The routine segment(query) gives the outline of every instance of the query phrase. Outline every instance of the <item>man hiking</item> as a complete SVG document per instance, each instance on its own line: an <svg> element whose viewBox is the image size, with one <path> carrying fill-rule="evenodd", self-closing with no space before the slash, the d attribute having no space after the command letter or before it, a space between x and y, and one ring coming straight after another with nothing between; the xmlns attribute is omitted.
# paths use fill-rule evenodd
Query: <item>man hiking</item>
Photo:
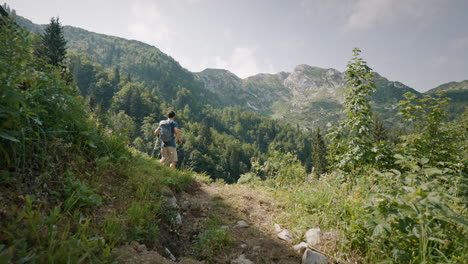
<svg viewBox="0 0 468 264"><path fill-rule="evenodd" d="M178 128L178 124L174 120L176 113L172 110L167 113L167 120L160 121L159 126L154 132L157 137L158 135L161 142L161 153L162 157L160 162L166 165L170 164L171 169L176 167L176 163L178 159L176 148L175 138L177 138L178 143L182 145L182 140Z"/></svg>

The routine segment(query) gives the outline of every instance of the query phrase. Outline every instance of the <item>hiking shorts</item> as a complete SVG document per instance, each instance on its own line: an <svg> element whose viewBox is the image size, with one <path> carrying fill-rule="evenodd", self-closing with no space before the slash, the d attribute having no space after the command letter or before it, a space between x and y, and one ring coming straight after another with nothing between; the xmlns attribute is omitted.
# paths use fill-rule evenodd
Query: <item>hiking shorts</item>
<svg viewBox="0 0 468 264"><path fill-rule="evenodd" d="M163 147L161 151L162 158L161 161L162 163L167 164L174 162L177 162L178 160L177 152L175 147Z"/></svg>

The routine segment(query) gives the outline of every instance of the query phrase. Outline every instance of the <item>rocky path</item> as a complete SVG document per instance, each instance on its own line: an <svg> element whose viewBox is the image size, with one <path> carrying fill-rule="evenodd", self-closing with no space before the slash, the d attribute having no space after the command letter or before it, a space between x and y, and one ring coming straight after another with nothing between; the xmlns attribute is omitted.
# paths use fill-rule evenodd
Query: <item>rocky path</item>
<svg viewBox="0 0 468 264"><path fill-rule="evenodd" d="M194 260L193 246L197 236L206 226L208 219L215 217L220 218L224 224L221 228L228 229L232 235L233 241L229 247L220 254L211 259L210 263L231 263L235 264L264 263L301 263L302 252L294 252L290 239L287 235L281 240L277 234L281 231L275 223L276 217L282 213L282 205L273 199L271 194L264 190L254 189L241 185L227 185L196 183L189 192L185 192L174 195L170 191L166 192L165 200L168 208L172 208L172 219L169 224L164 224L160 231L160 238L158 244L149 249L142 245L135 242L117 249L120 262L125 263L205 263L207 262ZM327 263L322 261L313 263Z"/></svg>

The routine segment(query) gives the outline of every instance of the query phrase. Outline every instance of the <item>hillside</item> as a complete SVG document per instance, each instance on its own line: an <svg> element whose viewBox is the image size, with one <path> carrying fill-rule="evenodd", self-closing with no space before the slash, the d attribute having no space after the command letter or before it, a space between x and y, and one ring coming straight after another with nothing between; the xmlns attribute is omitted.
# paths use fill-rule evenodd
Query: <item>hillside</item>
<svg viewBox="0 0 468 264"><path fill-rule="evenodd" d="M429 90L425 93L447 92L452 91L459 91L468 90L468 80L464 80L466 81L458 82L450 82L440 85L435 88Z"/></svg>
<svg viewBox="0 0 468 264"><path fill-rule="evenodd" d="M451 99L448 108L447 106L450 119L454 119L462 114L465 110L468 105L468 80L460 82L451 82L443 84L437 87L427 91L425 94L430 95L435 95L439 93L443 93L447 97Z"/></svg>
<svg viewBox="0 0 468 264"><path fill-rule="evenodd" d="M123 76L129 76L132 80L144 83L147 89L168 101L175 99L178 92L185 88L190 90L195 98L195 101L217 105L218 101L217 97L204 88L204 84L196 80L194 75L182 67L176 60L162 52L157 48L139 41L125 39L92 32L83 29L70 26L64 26L64 35L67 42L67 48L70 53L81 54L85 54L87 59L108 69L114 69L118 68ZM44 29L44 25L37 25L25 18L17 15L16 20L18 24L35 33L42 33Z"/></svg>

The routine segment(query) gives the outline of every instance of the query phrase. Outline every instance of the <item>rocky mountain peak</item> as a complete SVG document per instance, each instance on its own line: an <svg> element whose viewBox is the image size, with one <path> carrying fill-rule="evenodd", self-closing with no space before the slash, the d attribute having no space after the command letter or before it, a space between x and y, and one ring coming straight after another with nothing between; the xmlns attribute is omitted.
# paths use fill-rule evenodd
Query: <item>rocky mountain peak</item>
<svg viewBox="0 0 468 264"><path fill-rule="evenodd" d="M324 69L303 64L297 66L284 82L284 85L290 90L292 95L298 98L297 104L304 104L315 98L321 97L321 98L325 97L330 99L337 98L337 89L342 86L344 78L344 74L334 69Z"/></svg>
<svg viewBox="0 0 468 264"><path fill-rule="evenodd" d="M211 68L207 68L202 71L198 73L197 74L197 75L202 76L206 75L213 76L225 77L240 80L240 78L236 75L228 70L224 69Z"/></svg>

